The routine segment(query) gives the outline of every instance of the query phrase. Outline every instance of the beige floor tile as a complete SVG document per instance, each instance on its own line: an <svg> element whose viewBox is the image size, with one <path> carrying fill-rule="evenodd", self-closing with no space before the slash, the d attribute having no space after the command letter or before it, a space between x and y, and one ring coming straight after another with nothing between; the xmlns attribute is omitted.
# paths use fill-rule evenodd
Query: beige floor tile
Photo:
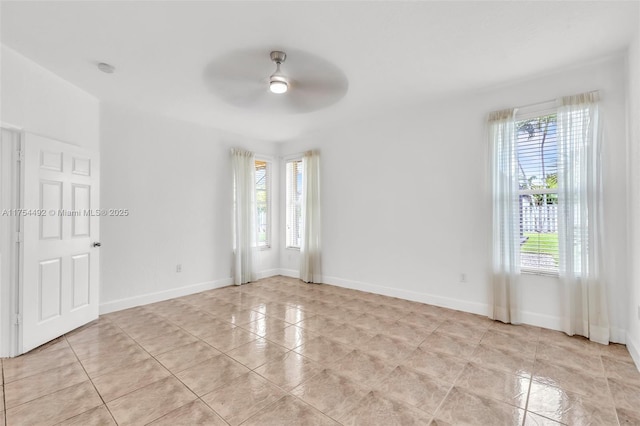
<svg viewBox="0 0 640 426"><path fill-rule="evenodd" d="M5 409L5 401L4 390L4 386L0 386L0 411L4 411Z"/></svg>
<svg viewBox="0 0 640 426"><path fill-rule="evenodd" d="M473 363L468 363L455 383L457 387L484 397L489 398L522 408L526 408L527 397L531 380L529 376L520 376L489 368Z"/></svg>
<svg viewBox="0 0 640 426"><path fill-rule="evenodd" d="M433 414L444 399L451 387L448 383L442 382L428 375L410 369L402 366L398 366L376 386L377 390L387 397L418 408L429 413Z"/></svg>
<svg viewBox="0 0 640 426"><path fill-rule="evenodd" d="M228 383L239 376L251 371L241 364L225 355L219 355L195 365L176 374L176 377L180 380L199 396L206 394Z"/></svg>
<svg viewBox="0 0 640 426"><path fill-rule="evenodd" d="M437 314L432 313L428 312L416 312L412 310L416 308L414 306L410 306L406 308L406 314L402 317L402 321L422 328L428 328L433 331L444 319L443 317Z"/></svg>
<svg viewBox="0 0 640 426"><path fill-rule="evenodd" d="M622 361L633 362L633 361L626 345L610 343L609 345L601 345L600 352L601 355L606 357L615 358Z"/></svg>
<svg viewBox="0 0 640 426"><path fill-rule="evenodd" d="M97 377L125 367L132 364L152 358L146 351L136 344L117 349L113 351L105 352L93 357L82 359L81 362L87 373L92 379Z"/></svg>
<svg viewBox="0 0 640 426"><path fill-rule="evenodd" d="M601 348L603 345L589 341L589 340L581 336L569 336L562 332L541 328L539 335L539 342L542 342L569 349L574 349L585 354L598 355L601 353Z"/></svg>
<svg viewBox="0 0 640 426"><path fill-rule="evenodd" d="M169 371L154 359L147 359L133 364L129 364L121 369L115 370L100 376L93 379L93 383L106 403L128 393L164 378L170 375Z"/></svg>
<svg viewBox="0 0 640 426"><path fill-rule="evenodd" d="M94 341L103 340L113 335L122 333L121 329L113 323L105 321L98 322L88 327L82 327L67 334L65 336L69 344L73 345L83 343Z"/></svg>
<svg viewBox="0 0 640 426"><path fill-rule="evenodd" d="M240 376L212 392L202 396L202 400L212 408L232 426L238 425L256 413L279 399L285 395L284 391L269 382L256 373L250 372Z"/></svg>
<svg viewBox="0 0 640 426"><path fill-rule="evenodd" d="M540 329L539 327L523 324L515 325L511 324L507 324L500 321L493 321L489 329L492 331L496 331L501 333L508 334L514 337L531 341L537 342L538 338L540 334Z"/></svg>
<svg viewBox="0 0 640 426"><path fill-rule="evenodd" d="M379 382L392 371L395 365L388 362L383 359L357 349L352 351L330 366L332 370L357 382L370 389Z"/></svg>
<svg viewBox="0 0 640 426"><path fill-rule="evenodd" d="M407 343L417 347L426 337L430 335L434 329L418 327L400 320L394 322L390 325L379 330L380 333L403 340Z"/></svg>
<svg viewBox="0 0 640 426"><path fill-rule="evenodd" d="M309 331L313 332L327 336L333 333L333 331L341 327L343 323L321 315L316 315L307 318L300 322L295 325Z"/></svg>
<svg viewBox="0 0 640 426"><path fill-rule="evenodd" d="M121 325L125 333L135 340L148 339L153 337L167 334L173 332L178 331L179 327L169 322L158 316L157 319L137 325L129 327L126 325Z"/></svg>
<svg viewBox="0 0 640 426"><path fill-rule="evenodd" d="M285 354L289 350L281 346L271 342L263 338L261 338L245 344L227 352L227 355L244 365L248 368L253 370L271 360L279 357Z"/></svg>
<svg viewBox="0 0 640 426"><path fill-rule="evenodd" d="M441 419L452 424L477 425L517 425L522 424L524 417L524 410L518 408L508 404L482 397L455 387L449 393L445 400L436 413L436 418Z"/></svg>
<svg viewBox="0 0 640 426"><path fill-rule="evenodd" d="M170 412L149 424L155 426L228 426L228 424L215 412L200 400L196 400Z"/></svg>
<svg viewBox="0 0 640 426"><path fill-rule="evenodd" d="M336 426L339 424L293 396L287 395L268 407L264 409L246 421L242 426L296 426L300 425L311 426Z"/></svg>
<svg viewBox="0 0 640 426"><path fill-rule="evenodd" d="M87 381L89 378L82 367L80 363L76 361L75 363L68 364L41 373L8 383L5 390L5 402L8 409L24 403L55 392L64 388L78 384Z"/></svg>
<svg viewBox="0 0 640 426"><path fill-rule="evenodd" d="M171 376L148 385L133 392L127 394L117 399L107 403L109 409L119 426L120 425L144 425L163 416L168 413L192 401L196 400L196 396L174 377Z"/></svg>
<svg viewBox="0 0 640 426"><path fill-rule="evenodd" d="M559 422L564 424L575 425L589 424L590 425L613 425L617 422L615 409L611 400L590 400L581 395L559 388L542 384L534 381L531 386L527 410Z"/></svg>
<svg viewBox="0 0 640 426"><path fill-rule="evenodd" d="M288 349L293 349L318 336L319 335L295 325L291 325L283 329L271 332L269 332L265 337L266 339Z"/></svg>
<svg viewBox="0 0 640 426"><path fill-rule="evenodd" d="M114 424L114 418L78 366L78 362L108 397L108 406L118 405L121 422L180 425L228 423L194 394L204 396L235 425L249 415L248 424L293 424L341 421L363 424L389 423L445 425L462 424L518 424L524 419L524 425L591 424L618 424L640 424L640 376L625 345L597 345L583 338L530 326L513 326L468 313L327 285L309 285L288 277L272 277L241 287L231 286L109 314L14 359L0 360L5 383L0 383L0 424L26 424L51 421L66 424ZM175 384L178 398L165 403ZM530 385L526 417L522 408ZM232 408L240 400L245 408ZM9 411L1 410L6 398ZM455 384L446 397L441 394ZM246 363L253 371L232 358ZM183 383L168 373L173 372Z"/></svg>
<svg viewBox="0 0 640 426"><path fill-rule="evenodd" d="M475 326L468 322L461 322L454 319L448 319L441 323L436 330L439 333L449 334L463 339L469 342L478 343L482 338L488 327L481 327Z"/></svg>
<svg viewBox="0 0 640 426"><path fill-rule="evenodd" d="M158 355L174 348L192 343L198 340L196 337L182 330L178 330L150 338L141 338L136 342L152 355Z"/></svg>
<svg viewBox="0 0 640 426"><path fill-rule="evenodd" d="M57 426L115 426L116 423L104 404L83 413L59 423Z"/></svg>
<svg viewBox="0 0 640 426"><path fill-rule="evenodd" d="M28 354L32 356L44 352L49 352L56 351L60 349L68 348L69 344L65 336L61 336L55 339L54 339L31 350Z"/></svg>
<svg viewBox="0 0 640 426"><path fill-rule="evenodd" d="M601 400L605 400L610 398L607 387L607 382L605 378L601 376L593 376L585 374L582 370L565 366L557 366L546 361L541 360L537 360L535 365L533 379L539 383L560 388L583 395L591 399Z"/></svg>
<svg viewBox="0 0 640 426"><path fill-rule="evenodd" d="M570 367L574 367L588 374L595 375L604 375L604 370L600 356L582 352L574 348L551 345L541 341L537 348L536 355L536 359L544 360L557 365L561 365Z"/></svg>
<svg viewBox="0 0 640 426"><path fill-rule="evenodd" d="M401 362L402 364L413 369L430 375L448 383L453 383L460 374L467 363L466 360L444 353L436 352L429 350L425 347L419 347Z"/></svg>
<svg viewBox="0 0 640 426"><path fill-rule="evenodd" d="M255 369L254 371L273 383L285 390L290 390L317 374L321 369L321 365L295 352L291 351Z"/></svg>
<svg viewBox="0 0 640 426"><path fill-rule="evenodd" d="M606 376L612 378L631 384L640 385L640 372L634 363L624 360L624 358L618 358L606 356L602 356L602 360Z"/></svg>
<svg viewBox="0 0 640 426"><path fill-rule="evenodd" d="M216 314L216 317L220 319L238 326L242 325L261 319L265 317L265 315L256 311L249 309L244 309L242 310L236 311L224 314Z"/></svg>
<svg viewBox="0 0 640 426"><path fill-rule="evenodd" d="M372 339L376 335L372 331L355 326L351 324L343 324L329 332L322 333L327 337L337 342L354 347L358 347L363 344Z"/></svg>
<svg viewBox="0 0 640 426"><path fill-rule="evenodd" d="M340 418L355 408L356 404L367 394L368 390L362 386L355 382L330 370L326 369L298 386L291 391L291 394L301 399L307 403L313 406L325 414L335 419Z"/></svg>
<svg viewBox="0 0 640 426"><path fill-rule="evenodd" d="M363 310L363 313L355 320L351 322L352 324L365 329L375 334L379 333L379 330L384 328L393 324L394 321L388 318L376 315L367 310Z"/></svg>
<svg viewBox="0 0 640 426"><path fill-rule="evenodd" d="M379 392L372 391L367 394L357 405L353 410L342 417L339 421L346 426L357 425L378 426L390 426L421 425L428 424L431 418L430 415L416 408L386 398Z"/></svg>
<svg viewBox="0 0 640 426"><path fill-rule="evenodd" d="M261 337L239 327L229 330L224 331L208 336L201 337L205 342L222 352L227 352Z"/></svg>
<svg viewBox="0 0 640 426"><path fill-rule="evenodd" d="M51 425L66 420L93 408L102 405L102 401L95 390L91 382L87 381L78 385L72 386L47 395L10 409L6 410L6 418L7 426L31 425Z"/></svg>
<svg viewBox="0 0 640 426"><path fill-rule="evenodd" d="M399 363L408 357L417 347L418 342L414 345L408 343L404 340L382 334L376 334L373 338L358 346L363 351L369 353L391 363Z"/></svg>
<svg viewBox="0 0 640 426"><path fill-rule="evenodd" d="M200 337L217 333L235 328L235 325L221 319L210 314L200 311L193 311L176 318L172 318L171 321L175 324L197 337Z"/></svg>
<svg viewBox="0 0 640 426"><path fill-rule="evenodd" d="M474 351L477 346L477 344L468 341L462 338L456 336L443 333L440 333L436 330L425 339L420 345L420 347L433 351L456 356L462 358L468 358Z"/></svg>
<svg viewBox="0 0 640 426"><path fill-rule="evenodd" d="M92 357L108 354L112 354L116 351L125 350L130 347L137 346L135 341L123 332L118 332L118 333L101 337L100 339L93 341L85 341L72 344L73 350L79 359L82 360Z"/></svg>
<svg viewBox="0 0 640 426"><path fill-rule="evenodd" d="M480 344L473 353L469 360L475 363L500 370L511 374L522 375L531 375L534 365L533 360L526 355L499 348L486 346L484 344Z"/></svg>
<svg viewBox="0 0 640 426"><path fill-rule="evenodd" d="M138 322L142 320L152 319L156 315L148 311L144 306L135 307L123 310L102 315L100 318L107 320L116 324L129 324L135 321Z"/></svg>
<svg viewBox="0 0 640 426"><path fill-rule="evenodd" d="M294 351L306 357L323 365L327 365L345 356L350 350L348 347L323 336L319 336L294 349Z"/></svg>
<svg viewBox="0 0 640 426"><path fill-rule="evenodd" d="M241 327L246 330L261 337L265 337L268 334L276 331L280 331L290 325L290 324L278 318L267 316L258 320L242 325Z"/></svg>
<svg viewBox="0 0 640 426"><path fill-rule="evenodd" d="M629 410L622 408L617 408L616 410L619 422L621 426L627 426L636 425L634 426L640 425L640 410L634 411Z"/></svg>
<svg viewBox="0 0 640 426"><path fill-rule="evenodd" d="M156 356L156 360L162 364L174 374L195 365L219 355L221 352L202 341L198 341L182 346Z"/></svg>
<svg viewBox="0 0 640 426"><path fill-rule="evenodd" d="M527 412L523 425L526 426L558 426L562 424L545 417L536 414L531 412Z"/></svg>
<svg viewBox="0 0 640 426"><path fill-rule="evenodd" d="M506 333L503 328L497 329L490 328L483 336L480 343L485 346L504 350L522 355L532 360L536 354L536 349L538 344L537 337L531 337Z"/></svg>
<svg viewBox="0 0 640 426"><path fill-rule="evenodd" d="M285 314L275 317L281 319L290 324L296 324L306 319L307 318L312 316L312 314L301 309L293 307L289 307L284 313Z"/></svg>
<svg viewBox="0 0 640 426"><path fill-rule="evenodd" d="M640 386L624 382L617 379L609 378L608 383L616 408L622 408L633 411L640 411Z"/></svg>
<svg viewBox="0 0 640 426"><path fill-rule="evenodd" d="M15 358L3 360L4 379L5 385L10 382L44 372L51 369L76 362L77 358L69 346L64 346L60 349L32 353L28 353Z"/></svg>

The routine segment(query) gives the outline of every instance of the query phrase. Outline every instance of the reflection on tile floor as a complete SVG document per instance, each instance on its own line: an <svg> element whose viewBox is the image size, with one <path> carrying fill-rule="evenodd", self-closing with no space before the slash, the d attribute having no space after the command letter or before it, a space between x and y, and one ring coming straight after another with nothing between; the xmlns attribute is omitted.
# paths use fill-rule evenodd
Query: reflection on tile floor
<svg viewBox="0 0 640 426"><path fill-rule="evenodd" d="M528 326L509 326L477 315L326 285L305 284L292 278L274 277L239 287L228 287L104 315L100 319L18 358L1 360L3 377L0 387L0 425L99 425L118 424L213 425L356 424L365 425L455 424L476 425L607 425L640 424L640 375L624 345L597 346L585 339Z"/></svg>

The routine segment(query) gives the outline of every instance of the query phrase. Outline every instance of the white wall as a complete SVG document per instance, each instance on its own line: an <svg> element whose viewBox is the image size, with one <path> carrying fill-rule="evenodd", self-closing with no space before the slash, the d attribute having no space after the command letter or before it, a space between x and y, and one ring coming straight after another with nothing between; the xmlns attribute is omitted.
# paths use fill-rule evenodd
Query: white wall
<svg viewBox="0 0 640 426"><path fill-rule="evenodd" d="M626 278L625 265L626 182L625 167L625 83L624 58L620 56L534 79L398 111L392 114L370 118L314 134L302 141L283 143L281 154L285 155L311 148L320 148L322 157L323 237L323 273L327 282L484 314L488 312L488 278L490 270L491 228L491 209L485 121L488 112L511 106L522 106L554 99L561 96L599 89L604 100L606 148L604 154L607 246L607 278L611 286L610 305L615 341L624 340L628 309L624 287ZM553 278L531 277L524 285L523 308L527 322L552 328L559 328L558 286ZM284 250L281 256L282 268L297 269L298 253ZM466 273L467 283L460 283L460 273Z"/></svg>
<svg viewBox="0 0 640 426"><path fill-rule="evenodd" d="M100 144L99 103L98 99L59 77L36 63L3 45L0 49L1 67L0 85L1 89L0 104L0 119L2 123L18 126L26 131L87 148L94 151L99 151Z"/></svg>
<svg viewBox="0 0 640 426"><path fill-rule="evenodd" d="M640 128L640 32L629 48L627 75L628 79L628 110L629 128L628 164L629 182L628 195L629 235L628 240L629 244L628 257L629 282L628 297L629 306L627 346L640 370L640 237Z"/></svg>
<svg viewBox="0 0 640 426"><path fill-rule="evenodd" d="M26 132L43 135L95 151L99 151L99 102L96 98L64 80L29 59L2 45L0 51L0 123L21 129ZM10 304L10 283L7 276L9 253L7 253L9 234L4 232L0 237L4 240L0 246L0 276L2 280L0 284L0 324L0 356L10 355L8 343L10 332L9 324ZM9 187L5 181L0 187L5 193ZM6 198L7 194L3 193L0 198ZM2 222L6 222L6 218L2 218Z"/></svg>
<svg viewBox="0 0 640 426"><path fill-rule="evenodd" d="M107 217L102 219L101 312L107 312L219 286L231 284L232 240L231 228L232 186L230 163L230 147L243 147L275 159L276 147L274 143L252 141L209 128L126 109L118 106L103 104L101 117L102 207L130 209L130 217ZM258 269L263 276L278 273L277 238L273 249L259 252L260 259ZM276 219L278 202L276 197L273 205ZM182 273L176 272L176 264L182 264ZM278 188L277 173L274 187Z"/></svg>

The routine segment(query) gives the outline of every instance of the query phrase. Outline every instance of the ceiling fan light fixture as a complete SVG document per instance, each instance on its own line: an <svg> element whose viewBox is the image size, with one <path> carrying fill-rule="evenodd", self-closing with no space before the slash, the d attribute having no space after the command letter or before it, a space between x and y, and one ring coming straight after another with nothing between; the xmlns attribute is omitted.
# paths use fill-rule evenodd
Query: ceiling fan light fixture
<svg viewBox="0 0 640 426"><path fill-rule="evenodd" d="M277 94L282 94L287 92L289 84L287 79L285 75L281 72L280 67L281 63L285 61L286 57L286 53L279 51L271 51L270 56L271 60L276 63L276 71L270 76L269 83L269 89L272 93Z"/></svg>

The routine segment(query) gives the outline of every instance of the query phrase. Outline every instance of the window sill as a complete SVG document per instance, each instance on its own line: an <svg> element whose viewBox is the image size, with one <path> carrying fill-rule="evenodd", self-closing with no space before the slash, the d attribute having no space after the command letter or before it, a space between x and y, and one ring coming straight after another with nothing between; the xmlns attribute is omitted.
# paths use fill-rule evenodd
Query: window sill
<svg viewBox="0 0 640 426"><path fill-rule="evenodd" d="M296 247L288 246L289 247L285 247L285 249L290 250L296 251L300 251L300 247Z"/></svg>

